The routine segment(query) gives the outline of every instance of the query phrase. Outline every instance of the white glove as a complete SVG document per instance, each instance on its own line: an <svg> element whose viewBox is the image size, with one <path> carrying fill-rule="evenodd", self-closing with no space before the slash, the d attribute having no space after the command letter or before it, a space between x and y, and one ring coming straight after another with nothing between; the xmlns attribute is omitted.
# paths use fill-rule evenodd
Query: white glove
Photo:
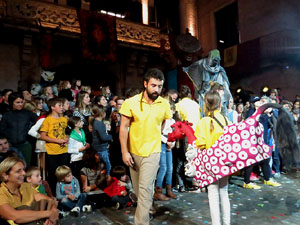
<svg viewBox="0 0 300 225"><path fill-rule="evenodd" d="M189 161L189 162L185 164L185 175L189 177L194 177L196 174L196 166L195 166L193 161Z"/></svg>
<svg viewBox="0 0 300 225"><path fill-rule="evenodd" d="M189 146L186 153L185 154L187 161L191 161L195 158L197 157L197 148L193 146Z"/></svg>

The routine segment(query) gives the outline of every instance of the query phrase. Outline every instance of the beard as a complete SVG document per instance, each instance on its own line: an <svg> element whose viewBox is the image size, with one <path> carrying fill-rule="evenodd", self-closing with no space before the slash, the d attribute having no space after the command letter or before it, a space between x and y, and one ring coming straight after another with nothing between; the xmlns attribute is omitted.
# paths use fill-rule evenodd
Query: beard
<svg viewBox="0 0 300 225"><path fill-rule="evenodd" d="M147 94L150 99L154 101L158 98L159 94L160 93L156 92L151 93L146 89Z"/></svg>

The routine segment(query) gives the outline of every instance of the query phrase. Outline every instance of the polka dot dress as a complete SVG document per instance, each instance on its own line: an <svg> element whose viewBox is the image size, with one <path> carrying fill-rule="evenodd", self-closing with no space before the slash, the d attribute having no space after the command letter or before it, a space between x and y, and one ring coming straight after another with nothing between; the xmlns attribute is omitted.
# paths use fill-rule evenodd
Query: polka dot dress
<svg viewBox="0 0 300 225"><path fill-rule="evenodd" d="M268 158L272 155L270 148L263 142L263 126L258 122L260 113L259 109L254 115L242 122L237 124L234 124L224 127L224 132L214 144L209 149L201 151L199 148L197 151L197 157L193 161L196 168L196 174L194 178L199 184L202 187L206 186L224 177L232 174L244 168Z"/></svg>

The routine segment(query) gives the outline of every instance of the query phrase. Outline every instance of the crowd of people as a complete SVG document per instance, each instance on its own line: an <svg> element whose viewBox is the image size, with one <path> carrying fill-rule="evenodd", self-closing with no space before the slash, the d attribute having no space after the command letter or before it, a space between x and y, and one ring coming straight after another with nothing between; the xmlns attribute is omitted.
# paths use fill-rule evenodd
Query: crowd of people
<svg viewBox="0 0 300 225"><path fill-rule="evenodd" d="M223 127L206 117L214 114L223 126L232 123L239 123L251 116L260 105L271 102L281 104L289 111L299 138L300 126L299 112L300 106L300 95L292 102L281 99L276 90L272 90L269 96L253 96L245 103L231 99L225 112L221 107L223 87L217 83L212 85L211 90L205 97L205 106L208 113L201 120L201 114L203 110L193 98L189 86L182 85L179 91L169 90L160 96L163 89L164 79L162 72L157 69L150 69L144 76L143 89L130 89L126 92L125 97L112 95L109 85L93 91L90 86L81 86L81 80L74 80L73 85L67 80L59 81L57 94L50 85L44 87L40 93L31 93L28 89L18 93L10 89L3 90L0 102L0 174L2 183L0 189L0 215L3 221L13 221L19 223L43 220L47 225L55 224L59 216L63 217L69 214L76 216L81 212L87 212L105 206L112 206L118 209L129 206L137 206L135 217L135 224L148 224L151 217L153 199L165 201L177 198L174 189L180 192L192 191L201 193L196 182L184 175L185 152L188 146L186 140L168 142L168 134L172 132L172 126L178 119L190 122L199 140L199 148L209 148L222 132ZM244 188L253 189L261 188L255 182L262 174L265 185L280 186L273 178L278 178L285 170L285 166L281 161L274 137L273 130L277 115L275 110L269 110L259 119L264 128L264 142L272 148L273 156L257 165L246 168L244 172ZM228 177L208 186L209 199L213 224L220 224L219 202L216 198L220 193L222 202L223 224L230 224L230 206L227 189ZM212 132L203 136L203 132L197 132L207 126ZM213 139L206 137L210 133Z"/></svg>

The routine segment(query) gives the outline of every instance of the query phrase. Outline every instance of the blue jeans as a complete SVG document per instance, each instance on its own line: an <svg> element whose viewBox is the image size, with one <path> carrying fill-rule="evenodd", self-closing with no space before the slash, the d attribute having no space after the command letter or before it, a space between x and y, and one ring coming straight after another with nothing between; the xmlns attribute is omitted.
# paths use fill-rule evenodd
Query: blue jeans
<svg viewBox="0 0 300 225"><path fill-rule="evenodd" d="M280 159L277 145L275 145L275 148L272 154L273 162L273 167L275 171L275 173L280 173Z"/></svg>
<svg viewBox="0 0 300 225"><path fill-rule="evenodd" d="M78 199L73 201L67 198L66 198L61 201L60 202L60 206L62 209L63 210L70 210L74 208L75 207L79 207L81 211L83 209L81 208L85 205L87 198L87 194L85 193L81 193L78 198Z"/></svg>
<svg viewBox="0 0 300 225"><path fill-rule="evenodd" d="M157 177L156 186L158 187L162 187L162 185L165 175L166 177L166 184L168 185L172 185L172 180L173 166L173 162L172 151L168 150L167 151L167 146L166 144L162 144L161 148L160 163L159 171Z"/></svg>
<svg viewBox="0 0 300 225"><path fill-rule="evenodd" d="M98 152L99 155L101 160L103 161L106 167L107 175L110 175L111 167L111 163L110 163L108 151L107 150L105 151Z"/></svg>

